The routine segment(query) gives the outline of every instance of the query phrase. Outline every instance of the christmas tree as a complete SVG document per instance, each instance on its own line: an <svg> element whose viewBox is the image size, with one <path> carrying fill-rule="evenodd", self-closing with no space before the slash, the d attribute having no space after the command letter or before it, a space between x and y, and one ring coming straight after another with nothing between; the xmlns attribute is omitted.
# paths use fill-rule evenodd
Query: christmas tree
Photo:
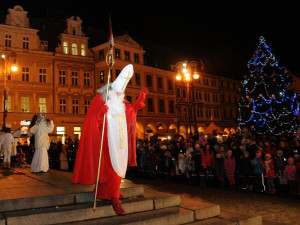
<svg viewBox="0 0 300 225"><path fill-rule="evenodd" d="M275 57L270 47L266 42L264 37L260 37L258 46L254 53L252 58L248 61L248 65L249 74L244 76L240 88L239 116L238 121L239 126L241 127L246 125L254 134L269 135L281 135L294 134L298 128L298 124L297 115L299 111L298 95L291 89L291 86L293 81L287 70L283 67L279 65L279 61Z"/></svg>

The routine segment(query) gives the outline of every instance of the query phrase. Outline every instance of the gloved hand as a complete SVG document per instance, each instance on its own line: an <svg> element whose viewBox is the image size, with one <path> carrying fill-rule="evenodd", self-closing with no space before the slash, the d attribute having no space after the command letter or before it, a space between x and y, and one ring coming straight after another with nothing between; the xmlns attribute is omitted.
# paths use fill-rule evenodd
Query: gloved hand
<svg viewBox="0 0 300 225"><path fill-rule="evenodd" d="M107 114L109 107L108 106L104 104L100 109L100 110L103 114Z"/></svg>
<svg viewBox="0 0 300 225"><path fill-rule="evenodd" d="M140 94L145 94L145 95L150 91L145 87L144 87L140 90Z"/></svg>

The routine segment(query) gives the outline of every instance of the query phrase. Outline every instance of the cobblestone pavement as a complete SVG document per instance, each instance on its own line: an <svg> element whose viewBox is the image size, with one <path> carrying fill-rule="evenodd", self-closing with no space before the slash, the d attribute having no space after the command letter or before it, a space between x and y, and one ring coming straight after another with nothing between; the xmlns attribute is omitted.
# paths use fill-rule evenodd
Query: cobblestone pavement
<svg viewBox="0 0 300 225"><path fill-rule="evenodd" d="M246 213L253 215L262 215L263 225L300 225L300 198L294 198L286 196L272 195L264 193L245 192L238 190L232 190L198 186L189 184L183 184L172 181L144 179L130 176L130 180L139 185L144 185L145 192L154 190L176 194L180 194L184 198L189 198L195 200L204 201L220 205L221 211L224 209L232 211L236 211Z"/></svg>

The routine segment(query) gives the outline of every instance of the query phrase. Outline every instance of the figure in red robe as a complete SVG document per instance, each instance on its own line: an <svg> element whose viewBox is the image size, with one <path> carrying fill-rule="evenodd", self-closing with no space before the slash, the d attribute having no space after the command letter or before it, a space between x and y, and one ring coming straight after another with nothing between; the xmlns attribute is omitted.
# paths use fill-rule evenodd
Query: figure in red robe
<svg viewBox="0 0 300 225"><path fill-rule="evenodd" d="M94 97L92 101L84 121L82 133L77 152L75 164L72 179L72 183L79 183L87 185L95 184L97 180L98 166L101 142L104 114L106 114L105 127L103 139L102 153L99 180L96 199L111 200L114 211L119 215L126 214L119 199L123 197L120 191L121 179L125 177L127 167L136 166L136 116L138 110L145 106L144 102L148 89L142 87L139 97L136 102L132 104L124 99L124 91L129 81L133 74L133 66L129 63L121 72L113 83L109 85L109 89L107 99L107 104L105 104L107 85L98 90L99 94Z"/></svg>

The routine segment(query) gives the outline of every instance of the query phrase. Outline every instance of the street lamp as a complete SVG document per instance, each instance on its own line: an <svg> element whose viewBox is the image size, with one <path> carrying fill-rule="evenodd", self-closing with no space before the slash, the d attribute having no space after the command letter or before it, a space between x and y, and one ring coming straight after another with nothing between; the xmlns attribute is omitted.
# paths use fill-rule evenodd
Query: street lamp
<svg viewBox="0 0 300 225"><path fill-rule="evenodd" d="M178 113L177 115L178 119L178 133L179 131L179 115L178 115L181 108L185 108L187 111L188 121L189 131L190 129L189 137L192 137L192 111L194 107L195 106L202 107L204 102L196 100L190 94L190 86L193 80L195 80L199 79L199 75L197 71L198 62L194 61L184 61L182 62L178 62L175 66L175 70L177 71L176 80L184 83L187 91L185 100L176 100L176 103L174 104L174 108L176 108Z"/></svg>
<svg viewBox="0 0 300 225"><path fill-rule="evenodd" d="M9 55L2 54L0 59L4 61L4 68L3 72L4 86L3 105L3 123L2 130L3 132L6 126L6 120L7 112L8 112L6 108L6 103L8 91L7 90L7 76L12 74L11 73L11 72L15 72L19 69L18 68L16 65L15 59L16 55L14 52L10 52L12 53ZM12 63L10 67L8 65L6 65L10 63L10 57L13 57L13 65Z"/></svg>

